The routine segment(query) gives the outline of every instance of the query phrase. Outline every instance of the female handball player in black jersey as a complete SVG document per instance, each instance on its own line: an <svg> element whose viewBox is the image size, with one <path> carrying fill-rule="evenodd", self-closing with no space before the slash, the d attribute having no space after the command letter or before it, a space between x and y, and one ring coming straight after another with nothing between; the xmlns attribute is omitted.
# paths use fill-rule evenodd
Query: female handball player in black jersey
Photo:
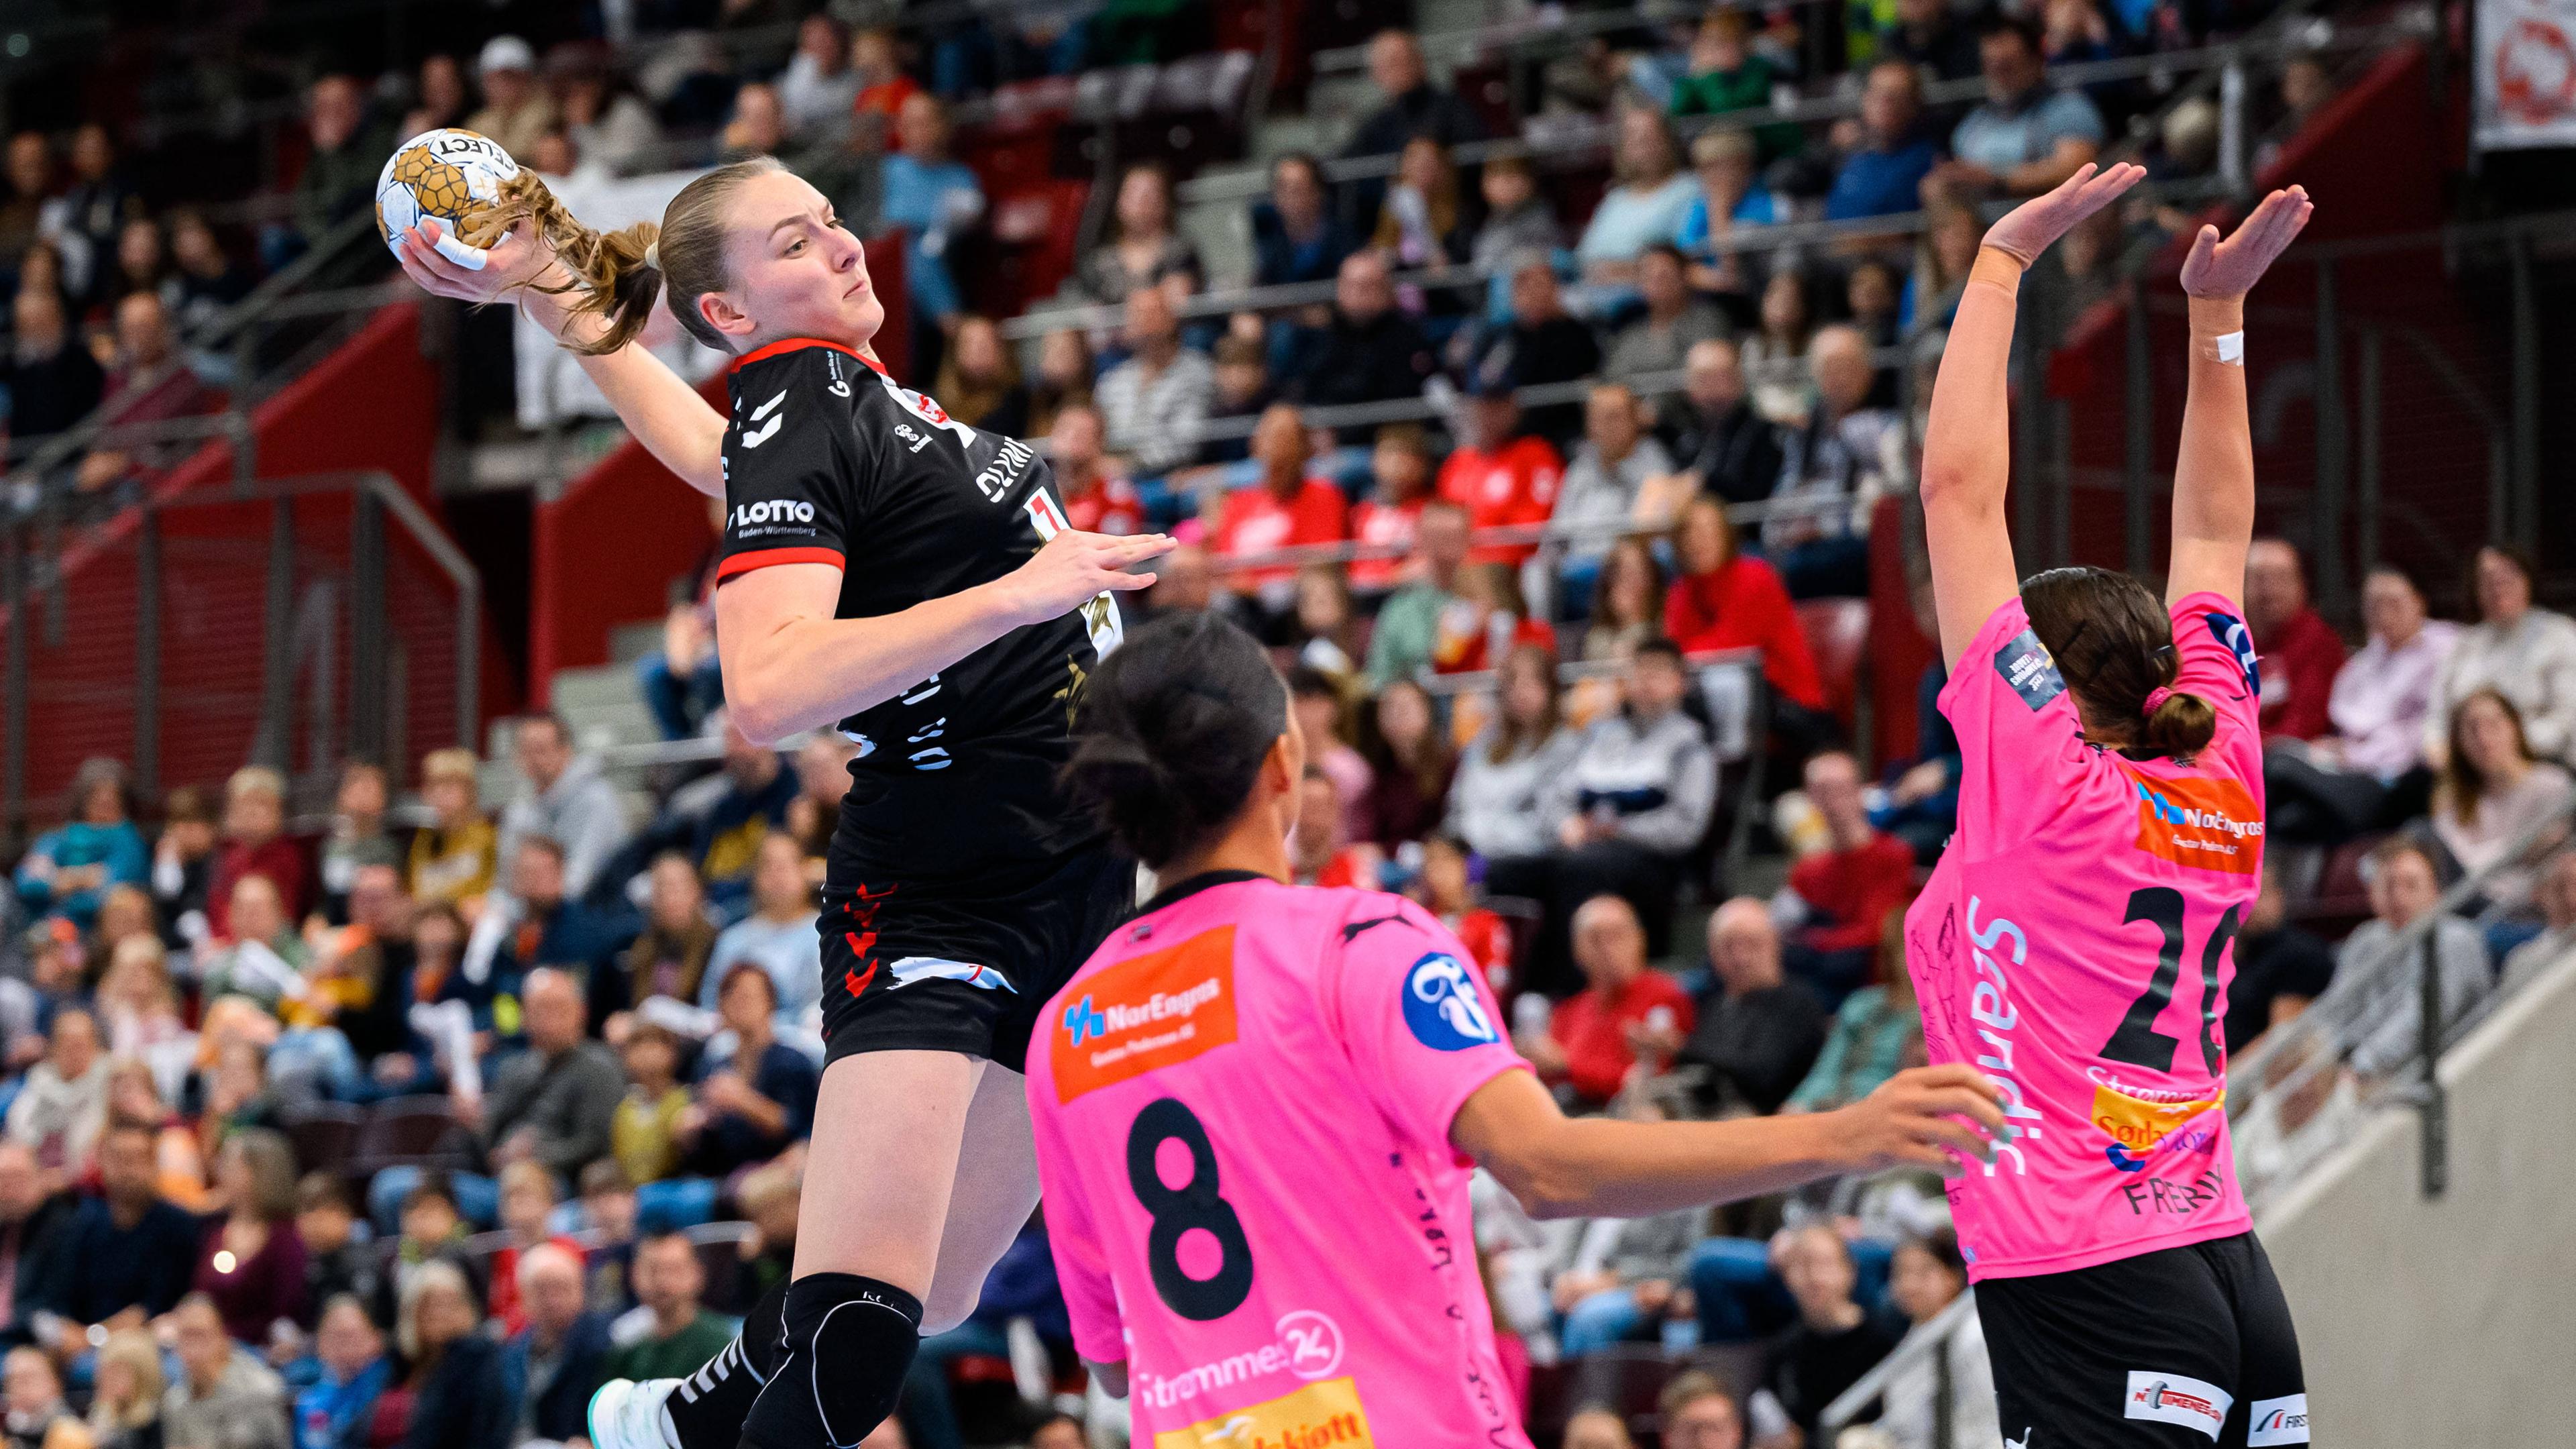
<svg viewBox="0 0 2576 1449"><path fill-rule="evenodd" d="M717 168L681 189L662 221L598 235L539 190L476 271L437 253L435 231L412 230L398 249L404 270L432 293L474 302L513 301L572 349L639 441L691 486L727 501L714 610L730 719L759 741L836 725L860 744L829 858L821 919L827 1059L815 1116L792 1283L757 1306L738 1339L690 1379L610 1384L592 1402L590 1432L601 1449L801 1449L858 1443L890 1412L920 1336L963 1322L994 1263L1035 1209L1039 1188L1020 1073L1036 1011L1133 902L1134 868L1054 789L1088 674L1121 637L1115 594L1153 581L1130 570L1173 546L1164 536L1116 538L1071 530L1042 463L1025 444L965 426L883 373L869 344L884 318L859 245L817 190L766 157ZM666 289L673 314L699 341L733 355L728 416L633 341Z"/></svg>

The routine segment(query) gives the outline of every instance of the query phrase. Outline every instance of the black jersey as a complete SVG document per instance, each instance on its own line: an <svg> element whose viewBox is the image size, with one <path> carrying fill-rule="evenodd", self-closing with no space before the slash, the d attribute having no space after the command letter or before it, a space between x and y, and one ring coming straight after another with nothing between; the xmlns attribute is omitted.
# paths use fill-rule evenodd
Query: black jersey
<svg viewBox="0 0 2576 1449"><path fill-rule="evenodd" d="M796 338L762 347L736 361L729 380L731 418L722 449L728 508L717 581L775 563L825 563L843 569L836 618L882 617L1004 577L1066 525L1048 467L1025 443L965 426L846 347ZM830 855L828 885L841 888L888 880L951 884L1054 860L1102 839L1098 825L1059 797L1055 775L1070 753L1070 722L1091 668L1122 636L1117 603L1106 592L1064 616L1014 630L890 699L838 722L859 747Z"/></svg>

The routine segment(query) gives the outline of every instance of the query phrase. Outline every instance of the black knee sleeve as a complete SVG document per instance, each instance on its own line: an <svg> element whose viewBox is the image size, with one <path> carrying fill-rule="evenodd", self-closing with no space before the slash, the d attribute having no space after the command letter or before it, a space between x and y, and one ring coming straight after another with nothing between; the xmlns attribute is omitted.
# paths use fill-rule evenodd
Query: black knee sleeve
<svg viewBox="0 0 2576 1449"><path fill-rule="evenodd" d="M821 1273L799 1278L789 1285L783 1300L786 1352L741 1426L742 1442L751 1449L812 1449L817 1444L849 1449L867 1436L893 1411L920 1339L921 1303L910 1294L878 1280L843 1273Z"/></svg>
<svg viewBox="0 0 2576 1449"><path fill-rule="evenodd" d="M784 1309L788 1283L774 1284L745 1319L737 1337L695 1373L684 1379L665 1403L679 1449L732 1449L739 1443L746 1418L763 1386L776 1374L787 1353Z"/></svg>

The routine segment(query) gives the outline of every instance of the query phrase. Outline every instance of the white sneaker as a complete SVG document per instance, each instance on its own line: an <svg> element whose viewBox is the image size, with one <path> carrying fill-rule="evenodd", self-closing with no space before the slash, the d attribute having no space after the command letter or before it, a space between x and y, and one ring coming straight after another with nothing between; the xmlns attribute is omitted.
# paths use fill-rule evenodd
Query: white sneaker
<svg viewBox="0 0 2576 1449"><path fill-rule="evenodd" d="M587 1410L589 1437L596 1449L680 1449L665 1404L681 1381L670 1377L639 1382L621 1378L608 1380L594 1393Z"/></svg>

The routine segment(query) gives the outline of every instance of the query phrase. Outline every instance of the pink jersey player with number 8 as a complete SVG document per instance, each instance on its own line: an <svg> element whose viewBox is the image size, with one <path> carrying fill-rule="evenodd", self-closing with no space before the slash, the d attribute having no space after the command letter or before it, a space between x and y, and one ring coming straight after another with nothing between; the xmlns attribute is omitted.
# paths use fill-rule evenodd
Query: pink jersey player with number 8
<svg viewBox="0 0 2576 1449"><path fill-rule="evenodd" d="M1321 1449L1325 1446L1516 1449L1529 1443L1477 1269L1467 1196L1471 1169L1480 1163L1539 1215L1637 1216L1900 1163L1958 1171L1987 1160L2002 1122L1995 1085L1964 1065L1917 1068L1839 1111L1752 1121L1653 1123L1564 1118L1508 1040L1505 1016L1467 950L1421 905L1378 891L1292 887L1286 838L1307 766L1285 686L1251 636L1218 618L1194 614L1155 621L1095 671L1083 696L1069 784L1168 886L1099 947L1039 1016L1025 1081L1049 1235L1078 1350L1113 1392L1130 1398L1135 1442L1158 1449Z"/></svg>

